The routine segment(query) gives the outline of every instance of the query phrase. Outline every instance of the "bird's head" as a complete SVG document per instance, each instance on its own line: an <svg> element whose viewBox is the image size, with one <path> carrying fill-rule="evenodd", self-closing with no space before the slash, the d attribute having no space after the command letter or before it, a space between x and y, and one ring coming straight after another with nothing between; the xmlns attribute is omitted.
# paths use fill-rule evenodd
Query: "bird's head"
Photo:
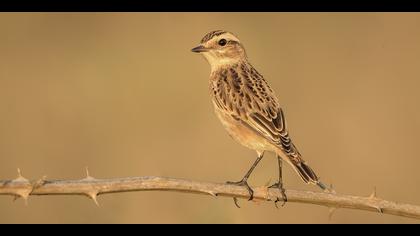
<svg viewBox="0 0 420 236"><path fill-rule="evenodd" d="M236 36L229 32L220 30L216 30L209 33L205 35L198 46L192 49L192 52L199 53L203 55L209 63L214 70L220 66L230 64L234 64L246 59L246 55L245 50L239 40Z"/></svg>

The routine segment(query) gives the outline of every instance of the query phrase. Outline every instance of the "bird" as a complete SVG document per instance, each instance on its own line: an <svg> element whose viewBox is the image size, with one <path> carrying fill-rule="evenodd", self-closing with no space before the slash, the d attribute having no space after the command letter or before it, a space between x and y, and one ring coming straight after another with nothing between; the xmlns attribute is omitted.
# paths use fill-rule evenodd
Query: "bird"
<svg viewBox="0 0 420 236"><path fill-rule="evenodd" d="M255 168L263 157L265 152L275 152L278 163L278 182L268 188L277 188L282 196L283 203L287 202L283 181L282 171L283 161L289 164L305 183L319 186L323 191L327 188L304 159L290 137L283 110L280 106L277 96L266 80L249 61L244 47L240 40L233 33L223 30L216 30L208 33L202 38L198 46L190 50L202 55L210 65L209 91L214 109L216 115L228 133L234 140L257 153L257 158L251 167L240 181L226 183L246 187L250 196L248 200L252 200L254 192L248 183L248 179Z"/></svg>

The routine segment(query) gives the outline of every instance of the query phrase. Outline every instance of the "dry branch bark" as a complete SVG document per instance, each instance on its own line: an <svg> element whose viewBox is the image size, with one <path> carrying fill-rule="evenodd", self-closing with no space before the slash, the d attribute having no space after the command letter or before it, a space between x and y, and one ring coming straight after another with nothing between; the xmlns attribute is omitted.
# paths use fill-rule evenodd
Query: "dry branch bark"
<svg viewBox="0 0 420 236"><path fill-rule="evenodd" d="M161 177L151 177L153 176L109 179L96 179L88 175L86 178L78 180L47 180L45 177L36 181L30 181L24 178L19 172L18 178L13 180L0 180L0 195L13 195L17 197L22 197L26 202L30 195L84 195L89 197L97 203L97 195L133 191L172 191L210 195L215 197L218 196L248 199L249 197L248 191L243 187L225 184L204 182L180 179ZM286 190L286 194L288 198L288 202L305 203L326 206L331 209L346 208L370 211L387 214L420 219L420 206L394 202L381 199L377 197L375 191L371 196L366 197L338 194L334 192L318 192L294 190ZM254 187L254 201L274 201L281 198L280 192L276 189L269 189L265 186L260 187Z"/></svg>

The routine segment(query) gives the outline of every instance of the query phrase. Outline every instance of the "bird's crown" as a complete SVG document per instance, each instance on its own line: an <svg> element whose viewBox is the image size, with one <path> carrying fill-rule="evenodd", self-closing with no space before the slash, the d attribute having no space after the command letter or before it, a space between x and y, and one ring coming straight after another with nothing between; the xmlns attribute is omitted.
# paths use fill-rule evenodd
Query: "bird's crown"
<svg viewBox="0 0 420 236"><path fill-rule="evenodd" d="M235 35L230 32L223 30L215 30L208 33L204 36L200 42L200 43L204 44L210 41L214 38L220 36L221 36L233 39L239 42L239 40Z"/></svg>

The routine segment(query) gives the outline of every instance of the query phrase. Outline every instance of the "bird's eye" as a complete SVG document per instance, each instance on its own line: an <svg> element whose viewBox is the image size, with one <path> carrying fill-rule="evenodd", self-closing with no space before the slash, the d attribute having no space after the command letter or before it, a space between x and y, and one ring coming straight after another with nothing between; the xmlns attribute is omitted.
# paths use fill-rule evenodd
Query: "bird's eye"
<svg viewBox="0 0 420 236"><path fill-rule="evenodd" d="M225 46L227 42L226 39L220 39L218 42L219 45L221 46Z"/></svg>

